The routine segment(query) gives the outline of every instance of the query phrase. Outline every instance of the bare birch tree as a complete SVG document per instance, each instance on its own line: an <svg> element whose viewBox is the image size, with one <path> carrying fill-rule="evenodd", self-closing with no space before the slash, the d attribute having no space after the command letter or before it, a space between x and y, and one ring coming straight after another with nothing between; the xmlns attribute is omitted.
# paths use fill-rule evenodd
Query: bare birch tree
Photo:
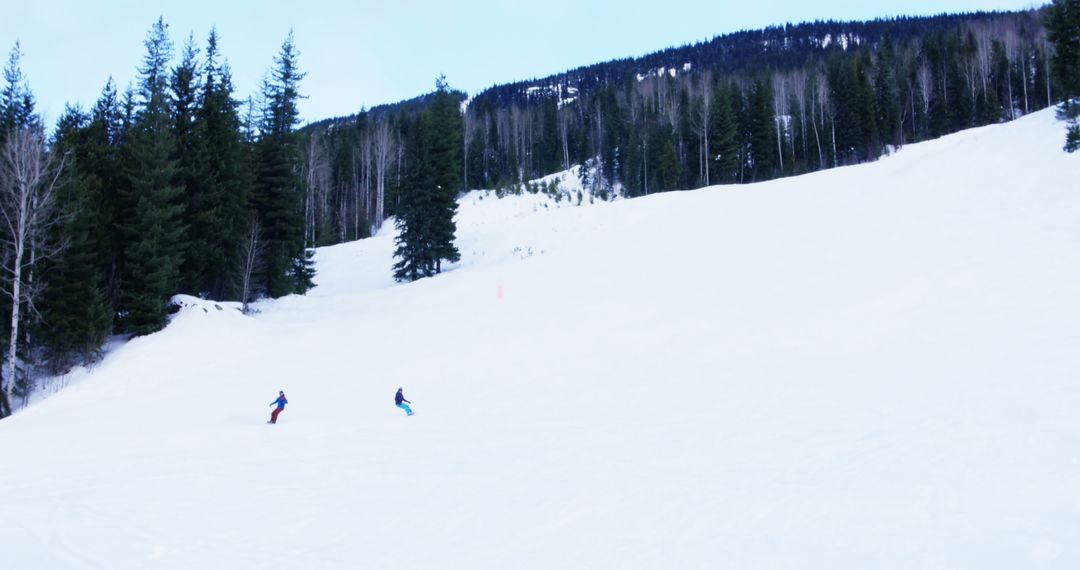
<svg viewBox="0 0 1080 570"><path fill-rule="evenodd" d="M375 209L372 218L372 236L376 233L382 225L385 218L385 199L386 187L393 159L396 153L396 142L388 119L383 118L375 126L372 138L372 152L374 161L376 189L375 194Z"/></svg>
<svg viewBox="0 0 1080 570"><path fill-rule="evenodd" d="M818 107L819 89L820 80L818 76L818 72L815 72L814 79L814 84L809 88L810 99L810 117L819 159L817 165L819 169L825 167L821 142L821 134L818 127L817 112Z"/></svg>
<svg viewBox="0 0 1080 570"><path fill-rule="evenodd" d="M1053 106L1052 92L1051 87L1051 62L1054 52L1054 44L1050 42L1047 34L1045 28L1040 28L1037 34L1037 41L1041 46L1041 50L1043 58L1043 65L1045 80L1047 107Z"/></svg>
<svg viewBox="0 0 1080 570"><path fill-rule="evenodd" d="M466 191L469 189L469 182L468 171L470 146L476 134L477 126L477 118L475 110L467 108L462 116L463 124L463 184Z"/></svg>
<svg viewBox="0 0 1080 570"><path fill-rule="evenodd" d="M594 190L604 188L603 155L603 143L604 139L603 132L603 116L600 98L596 97L593 102L596 127L596 141L594 147L596 151L596 175L592 178Z"/></svg>
<svg viewBox="0 0 1080 570"><path fill-rule="evenodd" d="M712 120L712 73L704 70L699 77L700 83L694 107L693 125L700 141L699 164L699 176L703 179L705 187L710 184L710 174L709 167L711 162L709 148L710 128Z"/></svg>
<svg viewBox="0 0 1080 570"><path fill-rule="evenodd" d="M563 170L569 170L570 166L569 161L569 134L572 115L565 105L557 111L557 117L563 160Z"/></svg>
<svg viewBox="0 0 1080 570"><path fill-rule="evenodd" d="M518 180L523 182L528 178L528 174L532 172L532 140L531 118L527 110L516 104L511 107L510 112L511 127L513 136L515 153L518 159Z"/></svg>
<svg viewBox="0 0 1080 570"><path fill-rule="evenodd" d="M35 123L12 131L5 142L0 163L0 218L3 222L3 239L9 251L4 264L4 283L12 305L6 377L0 384L0 417L10 415L12 397L16 383L18 345L22 306L25 302L32 306L37 290L24 286L24 271L32 271L34 264L48 257L52 253L46 247L47 231L61 219L54 213L57 197L58 182L64 166L65 157L58 157L47 149L44 131L41 125Z"/></svg>
<svg viewBox="0 0 1080 570"><path fill-rule="evenodd" d="M370 224L374 209L372 202L371 182L372 172L372 137L369 130L365 130L360 142L359 157L354 149L353 160L359 162L360 180L357 200L362 206L365 218L365 223ZM360 236L360 212L358 207L354 220L355 235Z"/></svg>
<svg viewBox="0 0 1080 570"><path fill-rule="evenodd" d="M241 292L242 312L246 315L249 311L249 303L253 300L256 290L254 283L254 278L261 269L262 252L263 248L262 233L262 228L257 216L252 215L249 225L248 235L242 247L242 258L243 262Z"/></svg>
<svg viewBox="0 0 1080 570"><path fill-rule="evenodd" d="M924 121L924 125L928 130L929 113L933 87L933 79L931 70L929 64L924 60L916 72L916 79L920 93L922 105L922 112Z"/></svg>
<svg viewBox="0 0 1080 570"><path fill-rule="evenodd" d="M972 27L972 34L975 39L975 64L977 67L977 73L982 89L984 95L988 93L989 89L988 84L993 68L993 31L987 23ZM974 94L974 83L972 86Z"/></svg>
<svg viewBox="0 0 1080 570"><path fill-rule="evenodd" d="M330 164L325 147L317 130L310 137L307 151L306 172L307 193L305 201L305 248L316 247L317 229L326 216L329 208L328 198L331 184Z"/></svg>
<svg viewBox="0 0 1080 570"><path fill-rule="evenodd" d="M801 146L803 153L803 160L807 163L806 157L808 145L806 123L807 93L807 76L806 71L801 69L791 73L789 81L794 101L798 108L799 123ZM795 159L793 150L792 159Z"/></svg>
<svg viewBox="0 0 1080 570"><path fill-rule="evenodd" d="M782 149L784 138L785 124L789 117L788 85L784 76L777 73L772 77L773 89L773 99L775 116L774 121L776 126L778 151L780 170L784 171L784 162Z"/></svg>
<svg viewBox="0 0 1080 570"><path fill-rule="evenodd" d="M828 86L828 82L824 74L818 74L815 91L817 95L821 118L822 130L824 130L826 116L828 116L831 133L831 139L833 167L836 167L837 157L835 124L836 108L830 99L830 95Z"/></svg>

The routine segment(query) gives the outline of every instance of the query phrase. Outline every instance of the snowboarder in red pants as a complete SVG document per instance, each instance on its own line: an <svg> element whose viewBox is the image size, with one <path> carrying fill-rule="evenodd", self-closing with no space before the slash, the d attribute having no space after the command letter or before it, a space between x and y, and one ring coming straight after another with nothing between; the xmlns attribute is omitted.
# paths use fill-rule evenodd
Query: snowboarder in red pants
<svg viewBox="0 0 1080 570"><path fill-rule="evenodd" d="M279 391L279 396L275 401L271 402L270 407L275 405L278 407L272 412L271 419L266 423L275 424L279 414L284 410L285 406L288 402L285 396L283 391Z"/></svg>

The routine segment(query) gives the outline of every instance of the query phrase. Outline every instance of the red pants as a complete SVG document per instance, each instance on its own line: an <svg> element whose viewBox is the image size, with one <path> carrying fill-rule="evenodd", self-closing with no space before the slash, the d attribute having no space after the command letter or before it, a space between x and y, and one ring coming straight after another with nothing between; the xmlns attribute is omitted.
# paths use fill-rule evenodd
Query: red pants
<svg viewBox="0 0 1080 570"><path fill-rule="evenodd" d="M271 423L276 423L277 418L279 414L283 411L284 408L277 408L272 412L271 419Z"/></svg>

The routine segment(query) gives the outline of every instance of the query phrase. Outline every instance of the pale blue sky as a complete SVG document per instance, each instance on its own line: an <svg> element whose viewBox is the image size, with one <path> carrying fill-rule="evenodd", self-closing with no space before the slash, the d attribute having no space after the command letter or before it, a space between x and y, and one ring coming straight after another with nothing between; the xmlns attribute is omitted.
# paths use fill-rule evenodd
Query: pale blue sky
<svg viewBox="0 0 1080 570"><path fill-rule="evenodd" d="M443 2L410 0L382 2L333 0L279 1L190 0L185 2L55 0L45 3L22 2L0 8L0 48L5 56L17 39L22 43L24 70L46 118L54 121L68 101L90 106L111 74L122 87L132 80L144 51L142 42L151 24L163 14L178 50L191 32L201 48L211 26L218 26L222 51L232 66L239 98L254 91L290 27L301 52L300 67L308 73L301 90L309 97L300 104L304 121L353 113L362 107L408 98L430 90L437 74L444 72L452 86L474 93L493 84L541 76L609 59L640 55L670 46L693 42L736 30L819 19L867 19L876 17L962 11L1024 8L1044 4L1027 0L782 0L778 1L676 0L588 2L581 0Z"/></svg>

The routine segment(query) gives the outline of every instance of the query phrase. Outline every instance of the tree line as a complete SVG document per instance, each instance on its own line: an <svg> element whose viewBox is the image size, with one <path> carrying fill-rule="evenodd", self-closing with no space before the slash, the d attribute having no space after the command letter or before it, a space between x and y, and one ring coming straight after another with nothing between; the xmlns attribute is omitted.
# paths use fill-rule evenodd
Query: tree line
<svg viewBox="0 0 1080 570"><path fill-rule="evenodd" d="M161 329L168 320L170 297L180 292L221 300L248 302L260 296L276 297L309 290L314 275L309 244L305 242L304 197L297 103L302 75L297 66L298 53L291 34L285 40L256 96L238 101L216 31L211 31L201 51L189 36L176 64L167 25L161 18L149 29L136 83L120 91L110 78L92 108L66 107L51 136L35 109L34 95L20 69L21 46L16 45L5 67L4 88L0 95L0 227L3 234L2 308L11 332L3 337L5 364L0 380L0 418L10 414L14 398L28 391L36 370L55 373L95 358L110 333L145 334Z"/></svg>
<svg viewBox="0 0 1080 570"><path fill-rule="evenodd" d="M967 128L1011 120L1053 105L1066 96L1062 78L1051 69L1056 50L1043 24L1049 9L877 20L869 22L818 22L741 32L641 57L598 64L535 80L495 86L468 98L464 93L448 90L461 104L459 189L504 188L588 162L592 190L634 196L721 183L748 183L873 160L900 147ZM435 99L427 96L309 125L301 132L307 143L303 159L310 183L309 240L320 245L368 236L400 208L412 133L406 125Z"/></svg>

